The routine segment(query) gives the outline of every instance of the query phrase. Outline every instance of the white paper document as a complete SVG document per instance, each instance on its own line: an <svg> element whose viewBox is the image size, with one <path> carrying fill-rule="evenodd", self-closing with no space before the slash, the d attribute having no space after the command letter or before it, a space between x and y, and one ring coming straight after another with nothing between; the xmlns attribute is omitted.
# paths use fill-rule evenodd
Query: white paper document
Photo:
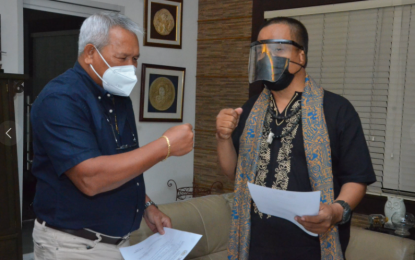
<svg viewBox="0 0 415 260"><path fill-rule="evenodd" d="M202 236L201 235L182 231L164 227L165 234L163 235L156 233L149 237L145 240L135 245L128 247L120 248L121 254L125 260L181 260L185 258L195 246Z"/></svg>
<svg viewBox="0 0 415 260"><path fill-rule="evenodd" d="M294 220L295 216L313 216L318 215L320 202L320 191L306 192L297 192L277 190L250 183L247 184L252 198L260 212L285 219L293 223L310 235L315 236L319 236L316 234L308 231L300 224Z"/></svg>

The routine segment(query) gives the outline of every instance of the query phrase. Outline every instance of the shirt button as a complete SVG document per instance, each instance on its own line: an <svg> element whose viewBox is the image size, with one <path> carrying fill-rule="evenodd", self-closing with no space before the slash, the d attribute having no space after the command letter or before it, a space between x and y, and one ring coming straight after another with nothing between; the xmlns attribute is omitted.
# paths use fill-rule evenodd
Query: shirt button
<svg viewBox="0 0 415 260"><path fill-rule="evenodd" d="M109 97L111 97L111 95L109 94L106 95Z"/></svg>
<svg viewBox="0 0 415 260"><path fill-rule="evenodd" d="M101 96L98 96L99 101L101 98Z"/></svg>
<svg viewBox="0 0 415 260"><path fill-rule="evenodd" d="M137 212L138 214L139 210L138 208L136 212Z"/></svg>
<svg viewBox="0 0 415 260"><path fill-rule="evenodd" d="M111 109L110 108L109 113L112 113L114 111Z"/></svg>
<svg viewBox="0 0 415 260"><path fill-rule="evenodd" d="M139 186L139 183L137 181L137 186Z"/></svg>

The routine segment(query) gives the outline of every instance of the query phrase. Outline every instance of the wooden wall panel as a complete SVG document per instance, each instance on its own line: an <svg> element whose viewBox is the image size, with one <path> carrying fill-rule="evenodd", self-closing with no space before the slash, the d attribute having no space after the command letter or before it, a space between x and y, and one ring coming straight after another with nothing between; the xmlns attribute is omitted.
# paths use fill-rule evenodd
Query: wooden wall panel
<svg viewBox="0 0 415 260"><path fill-rule="evenodd" d="M224 184L223 192L233 191L233 183L220 173L218 163L216 149L216 117L221 109L230 107L234 108L239 107L247 101L249 88L247 73L249 54L249 49L252 27L252 0L199 0L198 43L196 101L195 146L194 171L194 180L196 185L203 187L209 187L218 180Z"/></svg>
<svg viewBox="0 0 415 260"><path fill-rule="evenodd" d="M196 106L196 111L201 112L206 111L206 108L213 109L217 109L216 113L221 109L227 107L237 107L242 105L247 100L248 86L249 86L247 77L233 78L219 77L217 78L201 77L197 79L198 92L196 93L197 99L200 99L200 106Z"/></svg>
<svg viewBox="0 0 415 260"><path fill-rule="evenodd" d="M217 161L217 155L216 150L212 151L195 148L195 166L198 170L198 174L195 174L195 182L200 186L206 187L210 187L214 182L219 181L224 185L222 192L233 192L233 182L228 179L223 175L219 173L219 167Z"/></svg>
<svg viewBox="0 0 415 260"><path fill-rule="evenodd" d="M216 76L227 77L247 77L248 64L249 58L249 51L250 41L248 37L244 39L230 39L222 40L200 41L198 43L197 77L203 76L208 77Z"/></svg>
<svg viewBox="0 0 415 260"><path fill-rule="evenodd" d="M199 0L199 21L210 20L227 19L231 18L240 17L252 17L252 8L253 4L252 0L228 0L224 1L218 0Z"/></svg>
<svg viewBox="0 0 415 260"><path fill-rule="evenodd" d="M246 17L244 18L232 19L220 20L221 25L218 29L218 20L212 20L204 22L199 21L198 34L198 40L200 41L212 39L224 38L235 37L233 38L240 37L244 37L249 38L251 35L251 25L252 21L250 17Z"/></svg>
<svg viewBox="0 0 415 260"><path fill-rule="evenodd" d="M195 128L197 129L214 131L216 129L215 124L216 116L222 108L236 108L242 106L248 98L248 85L246 77L240 78L227 78L221 77L219 78L197 78L197 91L196 98L197 102L196 109L196 123Z"/></svg>
<svg viewBox="0 0 415 260"><path fill-rule="evenodd" d="M212 151L216 151L216 143L215 132L214 130L210 131L203 130L197 129L198 133L195 137L195 147L199 148L197 149Z"/></svg>

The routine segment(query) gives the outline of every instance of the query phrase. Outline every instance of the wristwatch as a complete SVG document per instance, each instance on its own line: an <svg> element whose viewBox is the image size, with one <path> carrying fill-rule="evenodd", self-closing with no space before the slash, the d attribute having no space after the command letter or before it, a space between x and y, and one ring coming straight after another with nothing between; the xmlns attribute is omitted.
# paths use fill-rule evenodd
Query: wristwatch
<svg viewBox="0 0 415 260"><path fill-rule="evenodd" d="M154 205L157 209L158 207L154 202L150 200L150 202L149 200L146 204L145 202L145 208L146 210L149 206Z"/></svg>
<svg viewBox="0 0 415 260"><path fill-rule="evenodd" d="M344 201L340 200L338 200L333 203L337 203L339 204L343 207L343 211L342 220L338 223L339 225L347 223L350 220L351 216L351 209L349 205L349 204Z"/></svg>

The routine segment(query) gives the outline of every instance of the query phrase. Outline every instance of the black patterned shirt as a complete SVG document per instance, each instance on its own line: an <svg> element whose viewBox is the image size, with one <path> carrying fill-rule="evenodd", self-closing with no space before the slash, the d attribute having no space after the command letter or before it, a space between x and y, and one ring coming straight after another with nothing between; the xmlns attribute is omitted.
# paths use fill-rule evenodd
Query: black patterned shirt
<svg viewBox="0 0 415 260"><path fill-rule="evenodd" d="M338 95L324 90L323 107L329 135L332 157L334 197L338 197L342 185L348 182L353 182L370 184L376 181L367 145L365 139L359 116L349 101ZM276 189L292 191L312 191L308 173L304 147L301 117L301 109L288 120L275 120L269 112L265 115L263 136L265 140L271 130L277 136L286 131L292 130L289 134L280 139L274 139L270 145L265 142L261 145L257 171L255 180L256 184ZM294 224L284 219L263 214L257 210L255 203L252 203L251 212L251 230L250 259L282 259L287 260L296 259L321 260L319 238L308 235ZM238 125L234 132L232 137L235 148L238 154L239 148L239 140L250 112L258 96L254 96L243 105L243 111ZM339 235L343 253L347 247L350 235L350 222L339 226ZM289 115L299 110L297 106L301 106L301 93L297 92L285 110L279 113L283 115ZM298 125L294 124L298 121Z"/></svg>

